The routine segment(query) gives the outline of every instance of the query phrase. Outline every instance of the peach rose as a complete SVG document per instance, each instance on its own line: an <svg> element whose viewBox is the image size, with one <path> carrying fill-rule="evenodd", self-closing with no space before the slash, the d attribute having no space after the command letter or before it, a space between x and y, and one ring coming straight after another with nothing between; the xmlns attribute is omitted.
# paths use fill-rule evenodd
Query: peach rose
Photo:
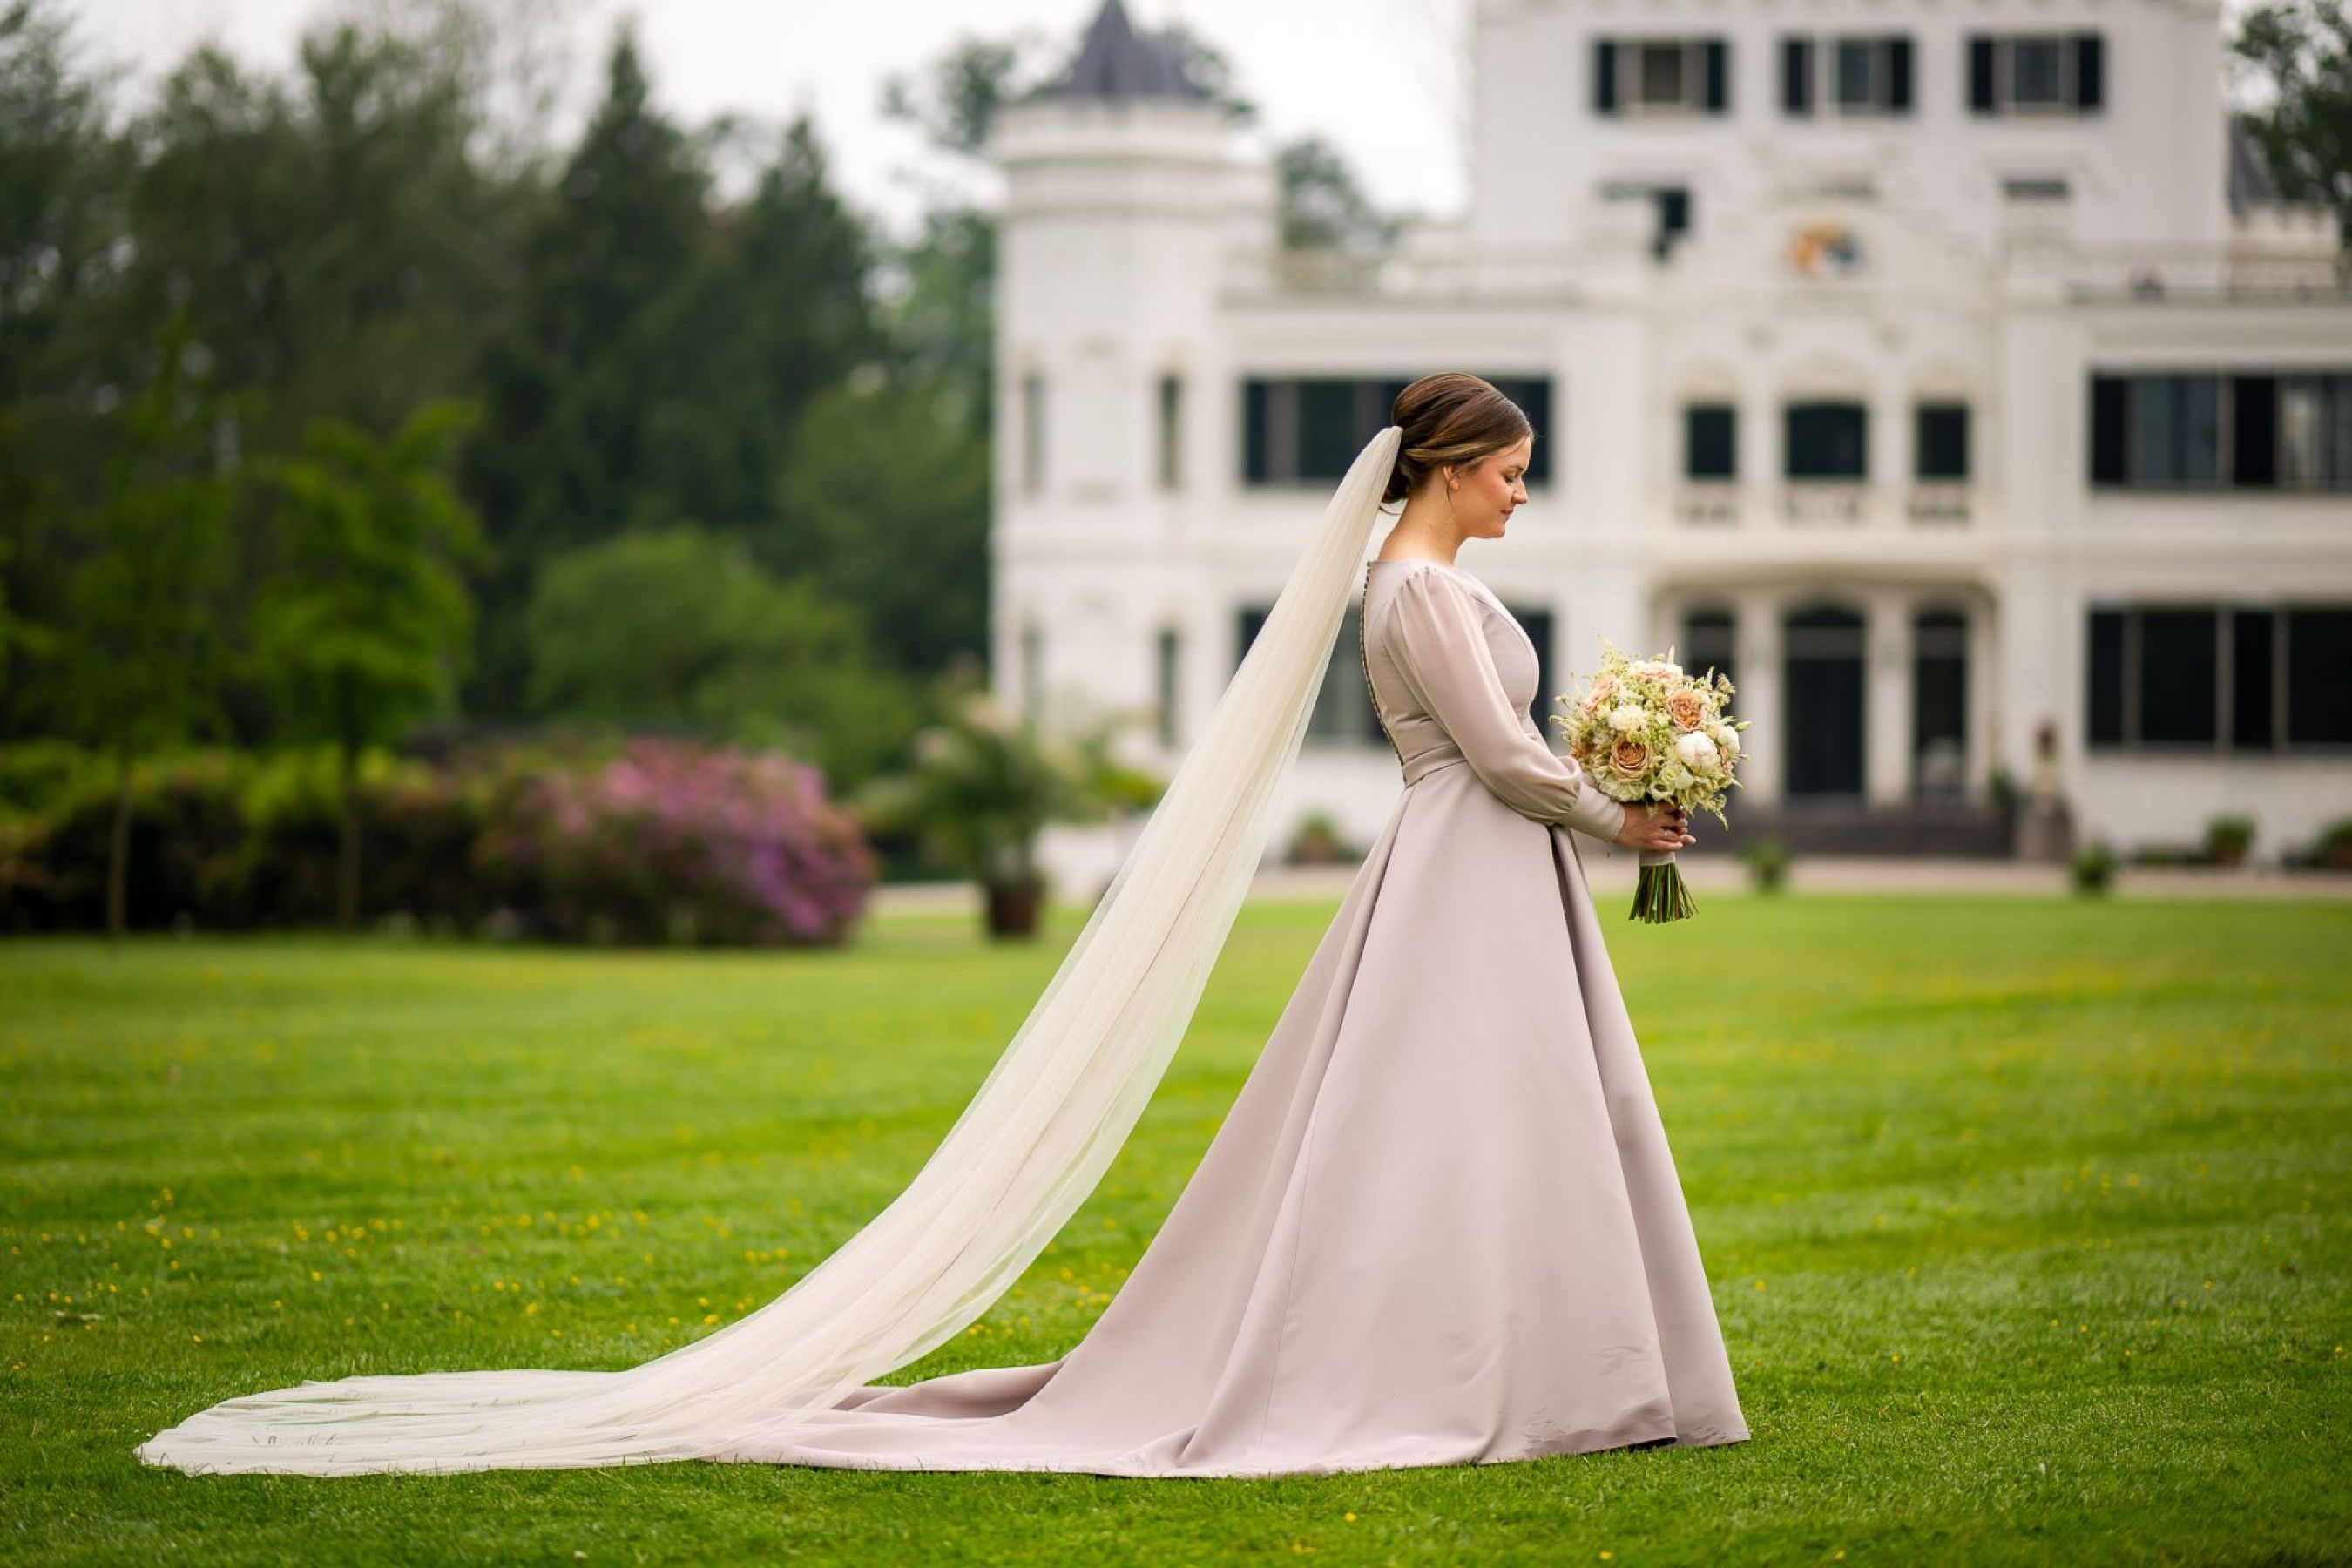
<svg viewBox="0 0 2352 1568"><path fill-rule="evenodd" d="M1675 690L1668 696L1665 706L1670 718L1677 728L1685 731L1698 730L1706 718L1705 703L1695 689L1684 688Z"/></svg>
<svg viewBox="0 0 2352 1568"><path fill-rule="evenodd" d="M1606 707L1616 693L1618 687L1615 678L1604 675L1597 677L1587 697L1586 705L1590 710L1598 711Z"/></svg>
<svg viewBox="0 0 2352 1568"><path fill-rule="evenodd" d="M1652 759L1647 742L1630 736L1617 738L1609 752L1612 770L1621 778L1629 781L1639 779L1649 771Z"/></svg>

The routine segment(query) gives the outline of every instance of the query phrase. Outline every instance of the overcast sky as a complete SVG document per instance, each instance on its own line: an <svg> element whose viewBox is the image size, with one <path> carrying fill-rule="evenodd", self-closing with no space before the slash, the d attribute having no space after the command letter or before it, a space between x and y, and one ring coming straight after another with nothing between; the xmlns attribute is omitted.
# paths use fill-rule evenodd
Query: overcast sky
<svg viewBox="0 0 2352 1568"><path fill-rule="evenodd" d="M858 204L902 226L919 207L914 188L896 174L921 152L906 128L881 120L877 106L884 76L921 66L962 32L997 36L1034 27L1052 38L1057 62L1073 48L1101 0L564 0L579 20L575 70L588 93L617 17L634 13L660 101L690 121L735 110L782 121L804 105L814 117L842 185ZM1223 50L1275 137L1319 131L1345 149L1374 198L1385 205L1457 211L1467 196L1456 118L1458 58L1468 0L1124 0L1129 15L1147 28L1180 20ZM144 82L201 42L219 42L239 57L277 68L289 63L301 26L322 9L321 0L68 0L82 19L82 36L102 54L132 64Z"/></svg>
<svg viewBox="0 0 2352 1568"><path fill-rule="evenodd" d="M597 69L618 16L635 14L659 99L691 122L734 110L781 121L805 106L815 119L844 190L859 205L901 228L920 207L918 187L902 175L924 157L916 138L877 110L884 76L923 65L962 32L998 36L1034 27L1052 38L1057 62L1072 49L1100 0L543 0L574 15L574 116L592 101ZM1148 28L1181 20L1223 51L1235 67L1241 90L1261 106L1269 137L1319 132L1343 148L1372 197L1384 206L1457 213L1467 199L1460 123L1462 43L1471 0L1124 0L1130 16ZM68 0L81 15L84 37L102 53L132 65L146 82L199 42L215 42L260 65L285 67L302 26L331 0ZM2223 0L2232 16L2249 0Z"/></svg>

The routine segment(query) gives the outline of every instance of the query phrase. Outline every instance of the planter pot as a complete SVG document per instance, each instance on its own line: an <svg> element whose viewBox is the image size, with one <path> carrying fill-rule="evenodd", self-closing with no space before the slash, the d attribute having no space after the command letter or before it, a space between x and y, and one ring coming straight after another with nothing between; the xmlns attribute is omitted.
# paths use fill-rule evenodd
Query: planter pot
<svg viewBox="0 0 2352 1568"><path fill-rule="evenodd" d="M997 938L1027 937L1034 936L1045 893L1044 878L1035 876L1021 879L983 883L988 935Z"/></svg>
<svg viewBox="0 0 2352 1568"><path fill-rule="evenodd" d="M1339 858L1338 841L1333 834L1318 831L1303 832L1295 841L1293 848L1293 863L1304 865L1318 865L1331 863Z"/></svg>

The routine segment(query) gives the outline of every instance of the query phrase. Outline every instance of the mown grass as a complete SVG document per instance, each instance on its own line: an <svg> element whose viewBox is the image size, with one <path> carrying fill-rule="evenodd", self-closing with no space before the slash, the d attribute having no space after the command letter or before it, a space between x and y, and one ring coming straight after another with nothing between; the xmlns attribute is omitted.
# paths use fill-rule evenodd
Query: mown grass
<svg viewBox="0 0 2352 1568"><path fill-rule="evenodd" d="M1729 1448L1606 1453L1521 1464L1260 1481L867 1472L697 1465L444 1478L192 1478L137 1465L135 1442L228 1394L354 1372L632 1363L770 1298L883 1205L921 1163L1022 1018L1078 924L1066 909L1035 948L988 948L959 919L885 919L839 954L612 954L300 940L0 945L0 1079L5 1086L0 1552L30 1562L1182 1562L1223 1557L1368 1562L2345 1561L2352 1306L2343 1200L2352 1149L2352 906L1713 895L1697 924L1610 932L1707 1261L1754 1441ZM1223 1114L1331 910L1328 904L1250 906L1158 1098L1098 1191L1028 1276L971 1332L889 1380L1055 1356L1080 1336L1150 1237Z"/></svg>

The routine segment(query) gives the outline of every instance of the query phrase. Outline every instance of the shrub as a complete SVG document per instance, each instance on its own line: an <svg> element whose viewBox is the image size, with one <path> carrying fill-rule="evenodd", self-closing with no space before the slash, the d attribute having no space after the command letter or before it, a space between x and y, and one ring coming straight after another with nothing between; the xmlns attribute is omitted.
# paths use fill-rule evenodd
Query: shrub
<svg viewBox="0 0 2352 1568"><path fill-rule="evenodd" d="M2104 894L2112 883L2116 858L2104 840L2095 840L2074 855L2070 862L2070 876L2074 891L2086 895Z"/></svg>
<svg viewBox="0 0 2352 1568"><path fill-rule="evenodd" d="M126 884L127 921L134 929L167 929L184 921L206 927L234 923L240 904L239 865L244 833L237 795L247 765L234 753L214 751L175 754L142 763L131 774ZM0 926L16 931L102 928L105 921L106 875L116 812L112 782L93 772L80 774L40 814L18 819L0 849Z"/></svg>
<svg viewBox="0 0 2352 1568"><path fill-rule="evenodd" d="M650 737L632 741L608 763L539 773L521 788L497 792L473 865L540 935L592 942L830 944L849 935L875 879L875 860L853 817L825 799L819 770L779 752L753 752Z"/></svg>
<svg viewBox="0 0 2352 1568"><path fill-rule="evenodd" d="M2206 858L2218 865L2237 865L2245 858L2255 832L2255 825L2252 818L2240 816L2226 816L2213 817L2208 824L2204 848Z"/></svg>
<svg viewBox="0 0 2352 1568"><path fill-rule="evenodd" d="M2321 831L2312 846L2310 858L2315 866L2333 869L2352 869L2352 817L2336 819Z"/></svg>

